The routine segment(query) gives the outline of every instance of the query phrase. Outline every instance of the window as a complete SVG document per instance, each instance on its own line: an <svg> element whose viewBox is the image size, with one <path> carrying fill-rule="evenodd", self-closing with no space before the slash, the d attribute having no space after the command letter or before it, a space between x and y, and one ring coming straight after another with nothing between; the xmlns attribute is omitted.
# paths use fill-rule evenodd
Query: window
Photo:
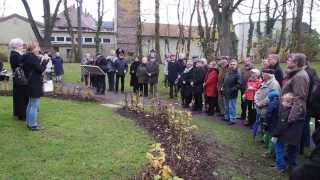
<svg viewBox="0 0 320 180"><path fill-rule="evenodd" d="M57 41L62 42L64 42L65 38L66 37L57 37Z"/></svg>
<svg viewBox="0 0 320 180"><path fill-rule="evenodd" d="M94 41L97 42L97 40L98 39L94 38ZM99 42L101 42L101 39L99 37Z"/></svg>
<svg viewBox="0 0 320 180"><path fill-rule="evenodd" d="M93 42L93 38L84 38L85 43L92 43Z"/></svg>
<svg viewBox="0 0 320 180"><path fill-rule="evenodd" d="M50 39L50 41L55 41L55 37L53 36L51 36Z"/></svg>
<svg viewBox="0 0 320 180"><path fill-rule="evenodd" d="M71 37L66 37L66 41L69 42L71 42Z"/></svg>
<svg viewBox="0 0 320 180"><path fill-rule="evenodd" d="M110 43L110 39L104 38L103 39L103 43Z"/></svg>

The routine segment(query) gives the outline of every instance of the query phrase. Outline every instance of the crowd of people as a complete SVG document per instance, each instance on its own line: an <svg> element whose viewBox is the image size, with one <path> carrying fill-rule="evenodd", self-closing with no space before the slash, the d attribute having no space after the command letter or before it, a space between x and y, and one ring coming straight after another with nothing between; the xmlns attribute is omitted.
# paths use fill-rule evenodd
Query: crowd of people
<svg viewBox="0 0 320 180"><path fill-rule="evenodd" d="M148 57L144 57L140 60L137 58L134 59L129 69L130 60L125 59L125 53L123 49L119 48L114 52L112 51L110 56L105 56L101 54L97 54L95 59L88 52L85 56L83 64L97 66L107 75L108 91L114 92L118 93L120 87L121 93L124 93L125 83L125 79L127 72L131 75L130 83L131 87L132 85L134 93L140 93L145 96L152 95L150 96L155 96L157 91L157 87L159 74L159 62L158 57L154 50L151 51ZM96 90L96 94L105 94L106 86L105 75L90 74L90 78L88 74L84 74L85 84L94 87Z"/></svg>
<svg viewBox="0 0 320 180"><path fill-rule="evenodd" d="M26 121L26 127L33 131L37 131L42 129L39 125L37 120L37 116L39 108L40 98L43 94L43 84L45 81L52 80L54 73L56 78L55 80L60 81L63 74L63 60L58 53L52 56L49 52L45 52L41 53L38 44L35 43L25 44L21 39L17 38L11 40L9 44L10 54L10 64L13 75L13 114L17 119L22 121Z"/></svg>
<svg viewBox="0 0 320 180"><path fill-rule="evenodd" d="M301 53L293 53L288 56L287 61L287 70L283 71L280 65L280 57L276 54L270 54L266 59L262 60L262 66L260 69L256 67L251 58L244 59L244 65L240 68L237 60L227 57L221 57L217 61L213 61L208 64L205 59L194 58L188 61L185 56L177 57L173 54L168 57L164 67L165 76L170 88L170 97L173 98L177 96L177 90L180 90L181 96L181 103L183 108L188 108L192 105L192 111L206 111L210 116L215 114L230 125L234 125L238 119L242 120L244 125L252 128L254 137L259 133L262 138L262 142L269 148L264 157L275 158L276 169L280 172L296 167L298 154L304 154L304 146L310 146L310 121L311 117L315 117L315 127L317 130L314 134L313 139L316 146L313 155L312 165L308 164L308 166L319 171L313 171L307 170L311 177L319 178L320 162L319 132L320 116L319 109L319 78L315 70L309 64L307 60L307 56ZM292 172L292 178L300 177L301 173L305 173L307 169L299 167ZM238 94L240 94L241 104L241 116L237 118L236 113Z"/></svg>
<svg viewBox="0 0 320 180"><path fill-rule="evenodd" d="M204 111L210 116L219 116L230 125L234 125L239 119L246 126L251 127L254 137L259 133L268 150L265 157L275 157L275 165L278 172L283 172L287 169L292 169L297 166L297 159L299 152L303 154L304 147L310 146L311 133L310 126L311 117L315 117L315 126L316 130L312 137L316 147L313 152L309 164L295 168L292 172L292 180L304 173L320 178L316 171L310 171L310 168L319 170L320 166L319 110L320 104L320 81L315 70L308 63L307 56L301 53L291 53L287 59L287 70L283 71L280 65L280 56L272 53L262 60L261 68L256 67L251 58L245 59L243 66L238 65L238 60L228 57L222 57L208 63L206 59L195 57L188 59L182 54L170 54L165 57L163 69L165 77L164 86L169 88L170 98L177 98L180 91L182 108L189 108L196 113ZM9 43L10 51L10 63L13 74L13 113L19 120L26 120L27 127L31 130L36 131L41 129L37 121L40 98L43 94L43 85L44 79L52 79L51 69L54 69L56 80L60 81L63 74L63 61L58 52L52 56L47 52L40 54L39 46L33 43L25 45L21 39L14 39ZM99 67L107 74L108 90L118 92L120 85L120 91L124 93L125 77L128 72L130 75L130 84L133 88L133 92L146 97L156 97L160 66L160 59L158 53L153 50L147 56L140 59L136 58L130 63L125 57L124 49L119 48L108 57L98 53L94 59L88 52L84 58L83 63L87 65L94 65ZM97 94L105 94L106 88L105 75L92 75L84 74L85 83L95 88ZM241 101L241 116L237 117L237 102L239 93ZM20 83L23 76L27 79L27 83Z"/></svg>

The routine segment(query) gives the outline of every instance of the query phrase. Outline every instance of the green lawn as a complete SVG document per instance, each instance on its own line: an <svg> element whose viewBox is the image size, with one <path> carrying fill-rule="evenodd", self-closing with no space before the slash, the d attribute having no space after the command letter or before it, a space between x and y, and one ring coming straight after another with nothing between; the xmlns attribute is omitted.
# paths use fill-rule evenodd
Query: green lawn
<svg viewBox="0 0 320 180"><path fill-rule="evenodd" d="M92 103L76 102L57 100L42 98L40 108L39 121L45 130L38 132L32 132L26 129L25 123L12 119L12 106L10 97L0 97L0 142L1 146L0 151L0 179L126 179L137 174L145 162L145 156L150 144L154 142L143 130L135 126L134 122L118 115L108 108Z"/></svg>

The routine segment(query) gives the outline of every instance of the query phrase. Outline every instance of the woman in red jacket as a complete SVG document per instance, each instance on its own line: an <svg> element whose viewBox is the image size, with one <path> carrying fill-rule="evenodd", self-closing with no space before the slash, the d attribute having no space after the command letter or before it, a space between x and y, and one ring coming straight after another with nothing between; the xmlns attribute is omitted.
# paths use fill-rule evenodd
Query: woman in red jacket
<svg viewBox="0 0 320 180"><path fill-rule="evenodd" d="M246 123L244 124L247 126L252 126L256 119L256 111L254 107L254 97L256 92L260 87L262 80L261 82L260 75L260 71L257 69L251 69L250 72L251 73L250 76L249 80L248 80L246 85L246 89L244 93L244 97L242 97L246 100L248 107L248 119Z"/></svg>
<svg viewBox="0 0 320 180"><path fill-rule="evenodd" d="M217 62L213 61L208 65L208 71L205 77L204 85L204 94L206 98L206 102L208 105L209 106L207 112L209 116L210 116L214 115L215 111L219 110L218 109L218 102L217 104L218 92L217 86L218 80L218 71L216 67L216 63Z"/></svg>

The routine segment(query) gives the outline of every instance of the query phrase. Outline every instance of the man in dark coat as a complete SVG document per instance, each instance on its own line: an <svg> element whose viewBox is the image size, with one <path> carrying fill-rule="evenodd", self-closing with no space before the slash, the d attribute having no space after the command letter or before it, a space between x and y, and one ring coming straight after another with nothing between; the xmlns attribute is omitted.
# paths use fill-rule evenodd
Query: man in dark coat
<svg viewBox="0 0 320 180"><path fill-rule="evenodd" d="M205 70L201 61L197 61L199 62L196 62L196 66L193 69L193 89L192 87L193 93L193 97L195 102L194 103L193 111L202 111L203 106L202 102L203 102L202 92L203 94L203 86L205 75L206 74Z"/></svg>
<svg viewBox="0 0 320 180"><path fill-rule="evenodd" d="M278 54L269 54L267 58L269 66L269 69L273 69L275 72L274 74L276 79L280 85L280 86L282 85L283 77L283 73L282 69L280 65L280 58Z"/></svg>
<svg viewBox="0 0 320 180"><path fill-rule="evenodd" d="M231 60L229 64L229 68L224 78L223 87L224 102L225 106L224 119L229 122L229 126L235 124L236 118L236 102L239 88L240 89L241 84L240 79L240 74L238 70L238 65L237 60L233 59L234 60Z"/></svg>
<svg viewBox="0 0 320 180"><path fill-rule="evenodd" d="M56 79L56 81L61 81L62 77L62 76L64 73L63 65L63 61L62 57L61 57L59 52L56 52L55 56L52 60L52 64L54 65L54 71Z"/></svg>
<svg viewBox="0 0 320 180"><path fill-rule="evenodd" d="M304 68L308 75L310 82L308 93L307 106L307 111L306 120L304 126L303 132L303 136L301 140L300 153L301 154L305 153L304 152L304 147L309 147L310 143L310 121L312 116L314 116L312 112L311 113L312 109L311 99L310 97L314 88L314 85L319 82L319 78L315 69L311 67L308 61L307 62ZM318 127L318 126L318 122L316 120L315 124L317 125L316 127ZM316 119L318 118L316 117L315 117Z"/></svg>
<svg viewBox="0 0 320 180"><path fill-rule="evenodd" d="M26 118L26 111L28 103L27 86L28 85L21 85L16 82L14 76L13 78L13 115L18 118L16 119L23 120L23 122ZM10 55L10 63L12 71L12 72L16 72L15 71L18 66L23 66L23 59L21 53L22 55L23 49L23 41L20 39L14 39L10 41L9 46L11 50Z"/></svg>
<svg viewBox="0 0 320 180"><path fill-rule="evenodd" d="M177 90L176 81L179 76L180 76L179 71L179 65L177 61L176 62L175 57L174 55L170 55L170 58L168 62L168 81L170 89L170 98L177 97Z"/></svg>
<svg viewBox="0 0 320 180"><path fill-rule="evenodd" d="M188 60L190 61L187 61L186 68L185 68L183 73L182 73L180 78L179 79L179 85L181 89L181 93L182 107L185 108L189 108L189 106L192 100L192 94L193 76L193 64L192 60Z"/></svg>
<svg viewBox="0 0 320 180"><path fill-rule="evenodd" d="M134 93L138 93L140 88L138 81L137 74L136 76L138 66L141 64L141 63L138 58L135 58L134 62L131 64L130 69L130 73L131 77L130 82L130 86L134 87L133 88L133 91Z"/></svg>
<svg viewBox="0 0 320 180"><path fill-rule="evenodd" d="M149 79L150 93L151 97L155 97L157 92L157 87L159 72L159 65L157 61L156 62L156 58L151 58L148 64L147 63L147 68Z"/></svg>
<svg viewBox="0 0 320 180"><path fill-rule="evenodd" d="M319 180L320 178L320 130L319 128L313 133L312 138L316 146L316 147L311 153L311 154L308 159L303 165L296 168L291 172L290 176L290 180Z"/></svg>
<svg viewBox="0 0 320 180"><path fill-rule="evenodd" d="M119 48L116 50L117 58L115 62L116 78L116 84L115 91L118 92L119 86L119 79L121 82L121 92L124 93L124 89L125 75L128 69L128 63L126 59L124 57L124 50L120 48Z"/></svg>
<svg viewBox="0 0 320 180"><path fill-rule="evenodd" d="M106 84L105 79L105 75L97 75L97 94L105 94ZM105 57L102 55L98 53L97 56L96 65L99 67L106 73L108 69L107 65L107 61Z"/></svg>
<svg viewBox="0 0 320 180"><path fill-rule="evenodd" d="M288 74L288 80L283 86L282 93L284 94L288 93L292 93L294 97L294 102L289 115L288 123L291 124L290 129L294 132L290 138L290 142L287 142L287 154L288 162L289 166L293 167L297 165L296 160L298 151L302 136L305 118L299 118L306 116L306 107L308 95L309 85L309 78L307 72L303 68L305 64L306 60L306 56L301 53L294 53L289 55L287 62L287 66L289 71Z"/></svg>

